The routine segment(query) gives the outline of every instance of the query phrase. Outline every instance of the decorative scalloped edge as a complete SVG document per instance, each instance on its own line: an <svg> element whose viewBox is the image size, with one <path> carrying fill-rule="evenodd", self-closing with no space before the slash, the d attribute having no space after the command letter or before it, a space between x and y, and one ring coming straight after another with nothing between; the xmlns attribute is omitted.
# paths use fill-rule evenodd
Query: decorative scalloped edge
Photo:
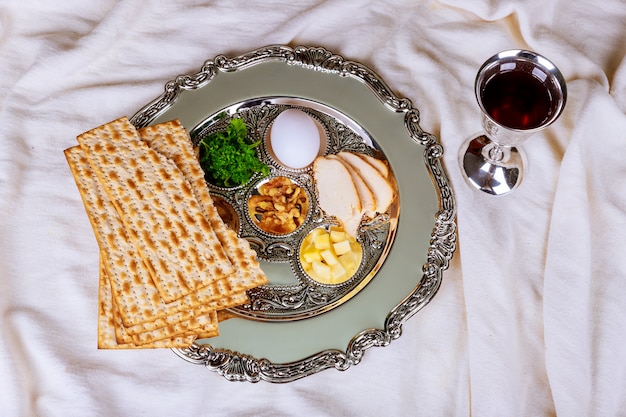
<svg viewBox="0 0 626 417"><path fill-rule="evenodd" d="M422 278L412 292L388 314L383 329L367 329L356 335L350 342L345 351L333 349L323 351L298 361L281 364L224 349L214 348L207 344L172 350L179 356L189 362L202 365L231 381L257 382L262 380L277 383L290 382L330 368L343 371L360 362L367 349L386 346L401 336L403 324L425 306L436 294L441 284L443 271L448 268L456 247L456 205L453 193L442 164L443 148L434 135L423 131L419 124L419 112L408 99L396 96L379 76L362 64L347 60L321 47L298 46L294 48L278 45L263 48L232 58L219 55L212 61L205 61L199 73L179 76L166 84L164 93L139 111L130 120L138 128L146 126L175 102L182 91L200 88L212 80L219 71L226 72L235 71L261 63L274 60L281 61L319 71L334 73L355 78L367 85L384 105L397 112L405 112L405 127L416 144L424 146L424 158L439 196L439 209L431 236L426 263L422 268Z"/></svg>

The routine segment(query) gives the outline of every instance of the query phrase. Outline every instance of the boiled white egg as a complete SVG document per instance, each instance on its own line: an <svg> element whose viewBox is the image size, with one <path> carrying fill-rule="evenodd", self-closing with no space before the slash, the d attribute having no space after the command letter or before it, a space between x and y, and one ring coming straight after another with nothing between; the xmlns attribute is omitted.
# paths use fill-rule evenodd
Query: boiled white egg
<svg viewBox="0 0 626 417"><path fill-rule="evenodd" d="M317 124L312 117L303 111L298 109L287 109L280 113L273 122L270 133L270 145L273 152L279 162L289 168L298 169L304 168L310 165L314 160L318 154L321 142L320 131Z"/></svg>

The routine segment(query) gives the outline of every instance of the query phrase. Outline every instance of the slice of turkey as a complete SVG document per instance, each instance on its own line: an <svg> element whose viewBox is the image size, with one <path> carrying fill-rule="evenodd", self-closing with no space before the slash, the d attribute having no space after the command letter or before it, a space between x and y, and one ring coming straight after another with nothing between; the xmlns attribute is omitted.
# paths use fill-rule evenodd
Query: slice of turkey
<svg viewBox="0 0 626 417"><path fill-rule="evenodd" d="M342 159L348 163L352 168L358 172L374 195L376 206L376 212L381 213L385 213L393 201L395 196L394 190L389 182L378 169L361 157L353 153L344 151L336 154Z"/></svg>
<svg viewBox="0 0 626 417"><path fill-rule="evenodd" d="M343 159L336 155L328 155L327 158L336 159L346 166L356 187L362 207L361 216L366 215L364 216L374 217L376 212L376 202L374 194L358 171L356 170Z"/></svg>
<svg viewBox="0 0 626 417"><path fill-rule="evenodd" d="M361 202L356 186L348 169L338 158L317 157L313 164L313 171L316 187L318 193L319 205L328 215L335 216L342 224L346 232L353 236L357 235L358 227L361 220L363 208Z"/></svg>
<svg viewBox="0 0 626 417"><path fill-rule="evenodd" d="M383 177L388 178L389 178L389 168L386 162L380 159L375 158L371 156L364 154L358 154L359 157L363 159L370 164L380 172Z"/></svg>

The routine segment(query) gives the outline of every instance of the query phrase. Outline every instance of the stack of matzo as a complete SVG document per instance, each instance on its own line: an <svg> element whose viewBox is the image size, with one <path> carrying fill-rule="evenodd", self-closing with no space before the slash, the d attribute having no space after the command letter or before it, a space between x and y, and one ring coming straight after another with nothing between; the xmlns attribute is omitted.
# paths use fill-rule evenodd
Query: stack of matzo
<svg viewBox="0 0 626 417"><path fill-rule="evenodd" d="M121 118L78 136L79 145L66 150L65 154L76 181L100 248L99 333L98 348L169 347L189 346L195 339L218 335L217 311L248 302L246 290L265 284L267 280L247 242L224 224L213 204L188 134L177 120L136 130L126 118Z"/></svg>

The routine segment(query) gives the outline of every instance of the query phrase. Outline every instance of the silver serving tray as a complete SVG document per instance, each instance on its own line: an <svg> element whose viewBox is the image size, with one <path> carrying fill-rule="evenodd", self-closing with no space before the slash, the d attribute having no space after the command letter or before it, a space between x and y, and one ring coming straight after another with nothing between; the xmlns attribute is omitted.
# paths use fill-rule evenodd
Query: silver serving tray
<svg viewBox="0 0 626 417"><path fill-rule="evenodd" d="M419 113L410 100L396 96L381 78L367 67L318 47L269 46L232 58L221 55L204 63L198 73L180 76L166 84L164 93L137 112L130 120L138 128L177 118L195 136L212 128L224 114L240 116L252 110L254 117L277 106L298 106L326 119L326 128L333 134L357 139L341 146L366 152L375 150L386 157L395 174L399 198L390 219L373 223L373 234L364 226L359 233L364 249L380 246L366 258L374 260L356 278L356 285L344 292L334 288L328 301L303 307L314 285L301 289L288 284L298 272L289 261L289 251L262 254L262 266L271 282L266 293L261 294L261 304L270 300L279 308L266 310L247 307L231 310L233 318L220 322L220 336L199 340L189 348L173 350L177 355L192 363L204 365L229 380L287 382L330 368L344 370L360 362L366 349L375 346L385 346L400 336L403 323L425 306L434 296L456 248L455 201L441 162L443 149L435 136L422 130L419 124ZM292 249L298 245L283 238L276 242L261 233L250 233L254 228L246 225L245 215L239 211L238 231L254 244L256 237L262 239L256 248L260 253L269 244L280 243ZM222 197L238 208L246 201L236 194L213 189L214 195ZM295 293L281 298L280 293L286 288L296 288ZM305 173L292 173L296 179Z"/></svg>

